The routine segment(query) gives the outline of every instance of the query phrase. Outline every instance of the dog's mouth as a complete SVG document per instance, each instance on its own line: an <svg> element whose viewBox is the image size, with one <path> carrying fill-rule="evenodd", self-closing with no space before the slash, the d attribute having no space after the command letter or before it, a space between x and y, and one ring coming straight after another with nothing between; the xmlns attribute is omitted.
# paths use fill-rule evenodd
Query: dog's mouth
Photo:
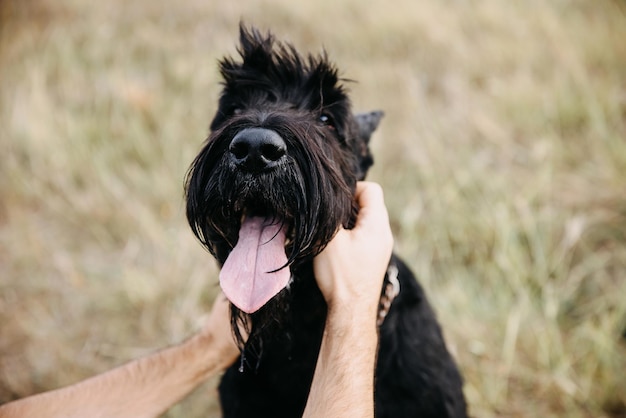
<svg viewBox="0 0 626 418"><path fill-rule="evenodd" d="M246 213L242 215L238 241L225 261L220 272L220 285L227 298L239 309L249 314L257 311L289 284L291 276L286 252L288 224L284 218L260 213Z"/></svg>

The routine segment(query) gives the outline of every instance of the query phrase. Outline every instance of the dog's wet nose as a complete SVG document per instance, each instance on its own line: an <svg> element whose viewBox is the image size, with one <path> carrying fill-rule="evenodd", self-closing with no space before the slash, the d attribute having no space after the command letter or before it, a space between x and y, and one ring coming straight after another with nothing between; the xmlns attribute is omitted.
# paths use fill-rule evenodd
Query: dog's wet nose
<svg viewBox="0 0 626 418"><path fill-rule="evenodd" d="M229 151L235 163L244 170L251 172L259 172L276 166L286 154L286 143L278 133L272 130L263 128L248 128L239 132L232 140L229 147Z"/></svg>

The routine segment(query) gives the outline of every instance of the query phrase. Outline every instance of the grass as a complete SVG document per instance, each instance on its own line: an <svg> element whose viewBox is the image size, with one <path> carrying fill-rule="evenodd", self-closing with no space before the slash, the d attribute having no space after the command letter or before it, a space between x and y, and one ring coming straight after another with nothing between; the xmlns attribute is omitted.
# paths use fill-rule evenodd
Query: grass
<svg viewBox="0 0 626 418"><path fill-rule="evenodd" d="M0 402L70 383L185 338L202 320L215 294L217 267L192 236L184 218L182 187L185 172L205 137L219 91L216 59L234 50L239 19L271 30L309 52L325 48L350 80L356 110L385 109L386 117L372 143L377 161L370 177L384 186L399 253L410 262L427 289L466 379L465 391L474 417L626 417L626 191L626 6L622 0L421 1L328 2L249 1L236 3L193 0L175 5L164 0L124 2L2 0L0 30ZM218 416L212 382L169 411L167 417Z"/></svg>

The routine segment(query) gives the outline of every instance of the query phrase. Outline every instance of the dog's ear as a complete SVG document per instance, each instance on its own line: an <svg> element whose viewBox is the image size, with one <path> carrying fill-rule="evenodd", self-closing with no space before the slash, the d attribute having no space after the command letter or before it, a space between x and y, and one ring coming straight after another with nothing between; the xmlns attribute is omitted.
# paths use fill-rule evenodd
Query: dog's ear
<svg viewBox="0 0 626 418"><path fill-rule="evenodd" d="M378 110L369 112L356 114L355 117L357 128L358 141L356 141L356 147L355 151L358 158L359 165L357 175L357 180L362 180L366 177L367 172L374 162L368 144L373 133L378 126L384 114L383 111Z"/></svg>
<svg viewBox="0 0 626 418"><path fill-rule="evenodd" d="M381 120L384 115L384 111L379 110L369 112L356 114L355 117L358 127L358 134L359 138L367 144L369 143L372 134L376 129L380 123Z"/></svg>

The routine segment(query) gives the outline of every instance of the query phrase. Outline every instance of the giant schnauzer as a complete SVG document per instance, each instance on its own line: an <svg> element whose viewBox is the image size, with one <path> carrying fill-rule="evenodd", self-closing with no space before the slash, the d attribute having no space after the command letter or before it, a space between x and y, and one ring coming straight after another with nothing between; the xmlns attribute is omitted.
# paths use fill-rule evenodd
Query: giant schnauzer
<svg viewBox="0 0 626 418"><path fill-rule="evenodd" d="M241 359L224 373L219 389L224 417L298 417L302 415L310 388L323 333L327 307L313 275L312 260L332 238L340 225L350 229L358 212L354 197L356 182L364 178L373 161L368 142L383 113L377 112L355 115L337 70L324 54L301 56L291 44L274 41L274 36L241 25L239 59L226 58L220 61L223 88L208 140L190 167L186 181L187 216L194 233L222 266L219 283L230 301L233 330L242 350ZM407 266L395 254L391 259L381 296L379 319L379 349L375 380L375 403L377 417L465 417L466 413L461 376L445 345L439 325L422 289ZM249 337L245 342L238 330L241 325L248 327Z"/></svg>

